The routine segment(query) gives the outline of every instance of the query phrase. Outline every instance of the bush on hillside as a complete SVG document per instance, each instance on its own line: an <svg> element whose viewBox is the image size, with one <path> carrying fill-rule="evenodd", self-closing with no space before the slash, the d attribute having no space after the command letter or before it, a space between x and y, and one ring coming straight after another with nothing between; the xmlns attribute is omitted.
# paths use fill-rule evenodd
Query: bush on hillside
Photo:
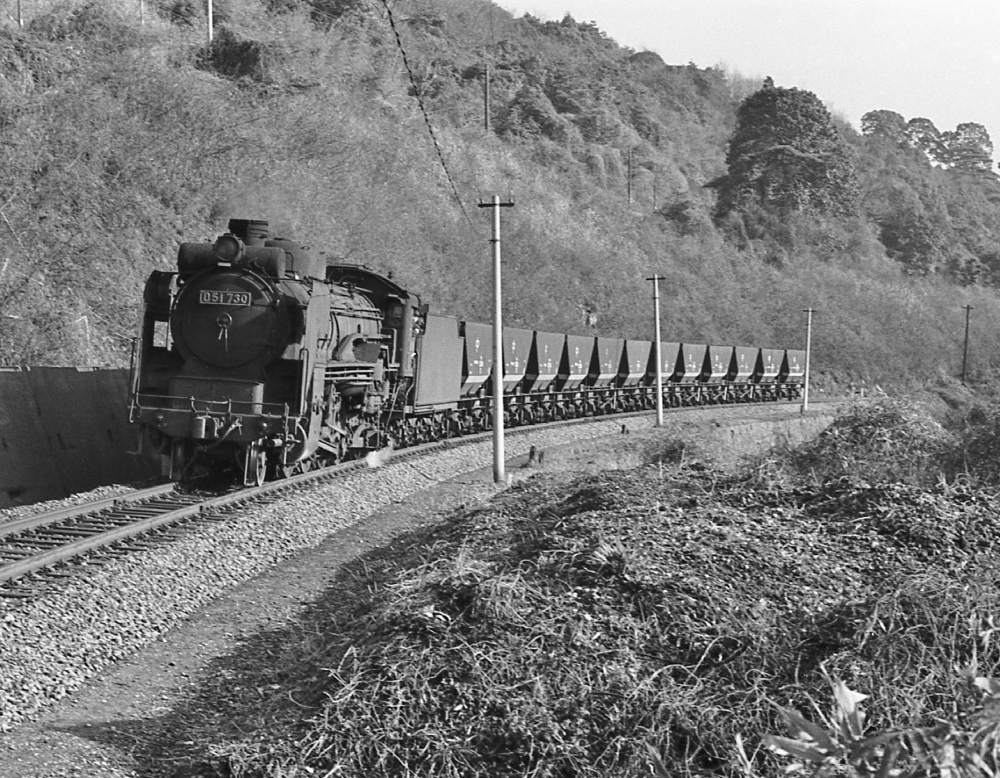
<svg viewBox="0 0 1000 778"><path fill-rule="evenodd" d="M797 478L820 484L839 481L861 484L903 483L913 485L933 485L940 479L942 462L955 444L954 437L926 412L906 401L892 398L883 398L875 401L859 403L839 417L813 441L771 460L779 469L792 474Z"/></svg>
<svg viewBox="0 0 1000 778"><path fill-rule="evenodd" d="M951 453L947 464L951 477L968 477L976 483L994 487L1000 486L1000 408L993 406L988 408L976 407L970 409L963 419L959 422L957 432L959 440Z"/></svg>
<svg viewBox="0 0 1000 778"><path fill-rule="evenodd" d="M159 15L174 24L186 27L203 27L207 22L207 10L206 3L202 0L155 0ZM213 25L229 22L231 18L230 0L213 0Z"/></svg>
<svg viewBox="0 0 1000 778"><path fill-rule="evenodd" d="M497 123L497 132L502 135L506 134L531 138L545 138L563 145L569 145L574 139L578 142L582 141L579 133L568 120L562 117L541 89L533 86L524 86L507 107L505 113Z"/></svg>
<svg viewBox="0 0 1000 778"><path fill-rule="evenodd" d="M764 468L773 478L779 474L818 484L847 483L849 488L903 484L909 486L933 487L943 481L950 483L966 481L978 487L1000 487L1000 407L975 405L962 414L954 415L945 427L917 404L898 399L883 398L872 402L859 403L849 412L837 418L816 440L793 451L775 454L767 460ZM888 496L886 505L891 506L894 498ZM913 520L913 515L907 514L904 521Z"/></svg>
<svg viewBox="0 0 1000 778"><path fill-rule="evenodd" d="M82 4L66 0L50 8L48 12L35 17L27 25L28 31L45 40L64 44L71 41L78 47L84 47L91 56L97 56L99 52L105 55L137 45L141 39L141 33L132 20L126 17L118 10L99 0L91 0Z"/></svg>
<svg viewBox="0 0 1000 778"><path fill-rule="evenodd" d="M207 70L211 70L225 77L238 80L245 79L260 83L272 82L276 61L280 61L280 56L275 46L261 41L244 38L227 26L222 26L217 29L211 44L202 52L197 61L199 66Z"/></svg>

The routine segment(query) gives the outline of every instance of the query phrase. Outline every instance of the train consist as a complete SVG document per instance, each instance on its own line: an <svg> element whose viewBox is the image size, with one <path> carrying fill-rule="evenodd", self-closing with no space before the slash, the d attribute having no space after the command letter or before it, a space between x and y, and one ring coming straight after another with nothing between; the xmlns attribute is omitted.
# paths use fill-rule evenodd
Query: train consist
<svg viewBox="0 0 1000 778"><path fill-rule="evenodd" d="M232 219L228 231L213 243L182 243L175 272L154 271L146 283L140 336L133 354L129 393L130 419L143 427L143 440L165 458L172 478L183 478L197 463L209 469L236 468L247 485L304 471L390 445L400 447L492 428L493 326L430 313L417 296L364 266L326 263L304 245L270 236L267 222ZM660 370L665 406L795 399L802 389L804 350L662 342L660 366L652 341L503 328L504 423L509 426L656 407L656 370Z"/></svg>

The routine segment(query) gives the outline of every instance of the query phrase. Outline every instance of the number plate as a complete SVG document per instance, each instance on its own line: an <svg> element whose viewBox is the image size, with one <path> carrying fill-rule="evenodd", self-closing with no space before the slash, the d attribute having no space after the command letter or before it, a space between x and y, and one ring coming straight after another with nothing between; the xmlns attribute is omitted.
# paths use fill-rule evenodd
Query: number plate
<svg viewBox="0 0 1000 778"><path fill-rule="evenodd" d="M208 304L234 306L249 306L251 303L251 294L246 292L218 291L200 290L200 304Z"/></svg>

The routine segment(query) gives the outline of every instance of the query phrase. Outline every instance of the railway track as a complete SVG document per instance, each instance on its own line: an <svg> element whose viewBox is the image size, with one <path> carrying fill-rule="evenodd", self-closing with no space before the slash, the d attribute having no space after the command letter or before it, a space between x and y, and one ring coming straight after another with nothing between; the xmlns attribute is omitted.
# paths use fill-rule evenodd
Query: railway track
<svg viewBox="0 0 1000 778"><path fill-rule="evenodd" d="M223 494L181 490L175 483L162 484L119 496L104 498L0 524L0 598L18 598L30 597L56 580L72 574L69 564L96 561L101 558L129 553L129 546L146 545L158 541L152 533L181 525L190 520L220 518L226 510L240 504L299 487L309 482L341 476L366 465L365 460L356 460L253 487L240 488ZM445 444L435 442L397 452L395 456L402 457L430 451ZM468 436L461 441L472 441L483 436Z"/></svg>
<svg viewBox="0 0 1000 778"><path fill-rule="evenodd" d="M217 520L224 517L227 510L241 504L302 487L310 482L340 477L366 465L365 460L356 460L253 487L240 488L224 494L182 490L172 483L161 485L0 524L0 598L27 598L72 574L72 565L98 563L101 558L113 558L159 541L157 530L169 537L170 530L193 520ZM461 446L489 437L492 433L487 432L405 448L392 454L394 458L416 456L447 446ZM608 421L608 415L507 429L507 435L514 435L544 428ZM649 415L648 411L614 415L614 420ZM674 413L683 413L684 409L670 409Z"/></svg>
<svg viewBox="0 0 1000 778"><path fill-rule="evenodd" d="M163 484L120 496L103 499L37 515L0 525L0 595L17 595L16 582L60 564L112 546L166 524L176 522L197 511L203 497L178 492L173 484Z"/></svg>

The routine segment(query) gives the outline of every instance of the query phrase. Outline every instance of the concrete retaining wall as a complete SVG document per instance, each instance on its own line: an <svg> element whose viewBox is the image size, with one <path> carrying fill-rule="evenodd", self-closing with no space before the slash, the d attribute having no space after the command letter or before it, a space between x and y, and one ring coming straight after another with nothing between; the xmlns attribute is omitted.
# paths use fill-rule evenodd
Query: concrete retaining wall
<svg viewBox="0 0 1000 778"><path fill-rule="evenodd" d="M836 414L830 411L818 410L802 416L793 411L781 418L742 422L729 427L724 426L709 434L703 444L711 454L711 460L718 466L732 466L751 458L761 455L774 448L793 448L814 439L834 421Z"/></svg>
<svg viewBox="0 0 1000 778"><path fill-rule="evenodd" d="M59 498L107 484L126 483L153 477L158 474L157 465L137 455L139 431L127 422L128 370L34 367L29 368L0 368L0 508Z"/></svg>

